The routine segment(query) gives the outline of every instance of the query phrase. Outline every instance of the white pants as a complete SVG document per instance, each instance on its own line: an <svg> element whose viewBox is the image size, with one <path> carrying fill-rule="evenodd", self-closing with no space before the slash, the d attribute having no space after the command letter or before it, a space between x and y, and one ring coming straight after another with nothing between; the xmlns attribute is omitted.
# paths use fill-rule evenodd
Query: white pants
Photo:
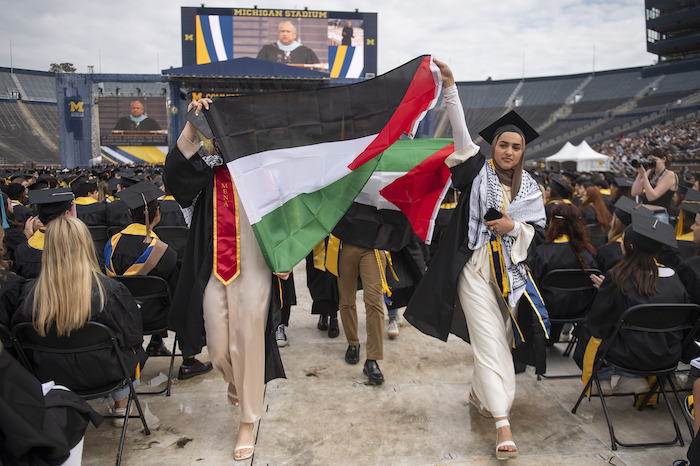
<svg viewBox="0 0 700 466"><path fill-rule="evenodd" d="M511 352L512 332L510 328L510 315L496 285L488 282L479 274L473 264L469 261L461 271L457 286L458 295L466 318L474 359L473 389L475 394L494 417L508 416L515 396L515 374Z"/></svg>
<svg viewBox="0 0 700 466"><path fill-rule="evenodd" d="M239 276L226 286L212 273L204 292L203 303L204 322L207 338L207 345L213 366L221 372L226 382L234 384L240 402L242 422L253 423L262 417L264 390L265 350L265 331L270 301L271 281L272 275L265 262L245 213L241 207L239 221L241 248L241 267Z"/></svg>

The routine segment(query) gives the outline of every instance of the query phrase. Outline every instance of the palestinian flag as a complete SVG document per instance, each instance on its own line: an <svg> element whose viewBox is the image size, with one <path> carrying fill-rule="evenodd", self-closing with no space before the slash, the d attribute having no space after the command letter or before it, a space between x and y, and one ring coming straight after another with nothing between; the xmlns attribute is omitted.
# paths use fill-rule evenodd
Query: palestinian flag
<svg viewBox="0 0 700 466"><path fill-rule="evenodd" d="M454 145L451 139L403 139L397 141L383 153L372 175L346 213L333 230L332 234L345 241L368 248L397 251L408 245L412 238L412 230L425 244L431 242L435 220L442 200L450 184L450 172L444 161L447 156L454 152Z"/></svg>
<svg viewBox="0 0 700 466"><path fill-rule="evenodd" d="M381 159L381 154L405 133L413 135L421 119L435 104L441 90L440 72L428 56L422 56L386 74L356 84L304 91L266 94L218 99L205 114L230 171L240 198L269 267L276 272L289 271L332 231L374 172Z"/></svg>

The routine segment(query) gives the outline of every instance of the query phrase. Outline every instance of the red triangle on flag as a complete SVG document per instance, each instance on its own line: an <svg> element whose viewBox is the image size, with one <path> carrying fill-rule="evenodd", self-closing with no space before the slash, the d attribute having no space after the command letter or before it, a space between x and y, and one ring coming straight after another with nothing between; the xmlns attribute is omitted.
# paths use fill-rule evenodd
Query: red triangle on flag
<svg viewBox="0 0 700 466"><path fill-rule="evenodd" d="M430 240L429 235L432 235L432 226L451 175L449 168L444 163L445 159L454 152L454 142L431 155L404 175L382 189L380 193L384 198L398 207L409 220L414 231L424 242Z"/></svg>

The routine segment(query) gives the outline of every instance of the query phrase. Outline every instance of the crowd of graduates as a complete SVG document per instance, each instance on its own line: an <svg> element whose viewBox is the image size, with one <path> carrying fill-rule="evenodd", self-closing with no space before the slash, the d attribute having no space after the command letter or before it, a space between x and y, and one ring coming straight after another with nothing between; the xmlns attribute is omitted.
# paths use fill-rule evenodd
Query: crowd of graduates
<svg viewBox="0 0 700 466"><path fill-rule="evenodd" d="M552 173L533 171L532 175L542 192L547 221L544 238L533 242L526 262L536 284L555 269L578 269L593 271L591 277L595 289L561 295L541 286L541 293L551 317L567 319L588 312L588 322L572 329L571 325L553 325L547 342L550 346L561 339L578 338L580 343L574 355L578 364L584 366L584 354L589 337L608 338L616 319L630 305L651 300L700 303L700 260L697 255L700 238L700 189L690 173L681 173L670 201L666 206L641 205L632 194L635 179L614 173ZM158 244L157 226L189 227L188 213L165 191L161 167L133 166L68 171L32 170L5 173L2 189L3 255L0 259L0 324L9 328L21 319L32 320L32 304L26 303L26 296L42 271L42 256L48 228L55 220L64 216L75 216L87 227L113 227L106 247L95 249L101 274L118 275L138 272ZM602 394L646 393L650 387L645 379L610 370L601 375ZM144 273L163 276L174 290L178 280L178 260L174 245L166 245ZM439 213L432 245L423 248L425 264L429 263L456 204L455 193L450 190ZM648 352L633 352L646 364L671 350L664 347L668 342L646 341ZM211 365L192 358L181 366L180 377L187 378L211 370ZM330 321L334 337L338 335L337 304L331 313L320 312L319 329L326 330ZM163 335L154 335L146 349L148 356L169 354L162 341ZM545 372L542 349L533 349L529 359L540 373ZM666 214L664 226L649 235L648 226L660 218L661 209ZM684 128L697 144L697 121ZM635 268L649 271L655 281L640 280ZM678 139L659 129L657 135L666 134L669 143L677 144ZM115 409L124 414L124 405L115 397ZM157 312L148 318L166 320L165 313ZM282 336L278 336L278 345L287 344L282 324ZM112 297L125 291L117 287L110 291ZM630 145L632 155L642 148ZM134 364L143 364L144 358L134 358ZM618 350L623 353L633 351L629 346ZM290 319L287 305L285 324ZM650 157L646 150L641 157ZM661 269L674 270L670 274Z"/></svg>

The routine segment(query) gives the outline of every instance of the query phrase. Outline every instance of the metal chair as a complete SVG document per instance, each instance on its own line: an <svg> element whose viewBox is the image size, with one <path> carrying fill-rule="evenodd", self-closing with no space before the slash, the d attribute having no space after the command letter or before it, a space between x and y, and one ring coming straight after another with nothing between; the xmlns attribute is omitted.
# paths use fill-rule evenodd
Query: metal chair
<svg viewBox="0 0 700 466"><path fill-rule="evenodd" d="M626 310L620 317L610 338L604 341L596 356L592 373L572 410L574 414L594 382L598 391L594 396L599 396L609 430L613 450L617 450L617 445L628 447L673 445L677 443L684 444L674 412L666 394L665 386L667 381L680 407L681 402L671 376L674 372L681 358L682 348L674 355L670 355L666 367L652 369L628 366L625 361L617 361L608 355L608 350L622 333L627 336L635 332L658 333L666 333L685 332L685 342L696 327L700 318L700 306L695 304L656 303L635 305ZM663 397L673 423L676 435L672 441L637 443L624 443L617 439L605 400L605 396L633 395L625 394L602 395L598 373L603 364L615 366L625 372L641 376L656 376L656 382L643 398L638 409L642 410L657 392Z"/></svg>
<svg viewBox="0 0 700 466"><path fill-rule="evenodd" d="M538 286L549 315L549 319L552 324L572 324L576 326L584 320L597 291L590 278L590 274L601 274L600 270L592 268L588 269L555 269L548 272L542 277ZM569 309L557 309L552 302L546 298L550 293L565 296L575 293L580 297L579 307L573 310ZM572 331L572 337L561 357L569 357L575 345L577 340ZM581 373L576 374L549 376L545 374L538 374L538 381L542 378L550 378L550 379L579 377ZM552 317L552 315L563 315L568 313L569 317Z"/></svg>
<svg viewBox="0 0 700 466"><path fill-rule="evenodd" d="M176 251L177 255L178 265L182 262L189 232L189 228L185 226L156 226L154 229L155 234L164 242Z"/></svg>
<svg viewBox="0 0 700 466"><path fill-rule="evenodd" d="M171 295L168 283L165 279L157 276L143 275L131 275L127 276L123 275L109 277L124 284L141 308L142 314L148 310L147 306L157 304L167 311L170 307L171 303ZM150 392L139 392L140 395L155 395L165 393L167 397L171 395L172 377L175 357L179 355L176 354L177 342L177 335L175 335L171 355L155 356L156 357L168 357L171 359L169 368L167 386L161 390ZM153 325L153 323L144 320L143 325L143 334L147 335L160 334L168 331L168 327L161 325Z"/></svg>
<svg viewBox="0 0 700 466"><path fill-rule="evenodd" d="M57 336L54 329L45 336L40 336L34 328L32 323L20 323L11 330L18 350L29 364L28 368L42 383L53 379L57 384L66 386L82 398L88 400L107 396L114 390L128 385L130 390L125 416L109 415L103 417L124 419L116 460L116 464L120 465L129 418L140 418L146 435L151 435L130 374L122 355L116 336L110 328L100 322L88 321L82 328L72 331L69 336ZM96 352L106 350L116 354L122 375L117 380L103 380L101 385L79 390L72 386L75 380L85 380L84 374L94 377L94 368L84 367L80 364L72 364L69 371L56 372L55 367L45 367L35 362L33 357L40 353L63 354L67 356L77 357L81 353ZM136 405L138 415L130 415L132 400Z"/></svg>

